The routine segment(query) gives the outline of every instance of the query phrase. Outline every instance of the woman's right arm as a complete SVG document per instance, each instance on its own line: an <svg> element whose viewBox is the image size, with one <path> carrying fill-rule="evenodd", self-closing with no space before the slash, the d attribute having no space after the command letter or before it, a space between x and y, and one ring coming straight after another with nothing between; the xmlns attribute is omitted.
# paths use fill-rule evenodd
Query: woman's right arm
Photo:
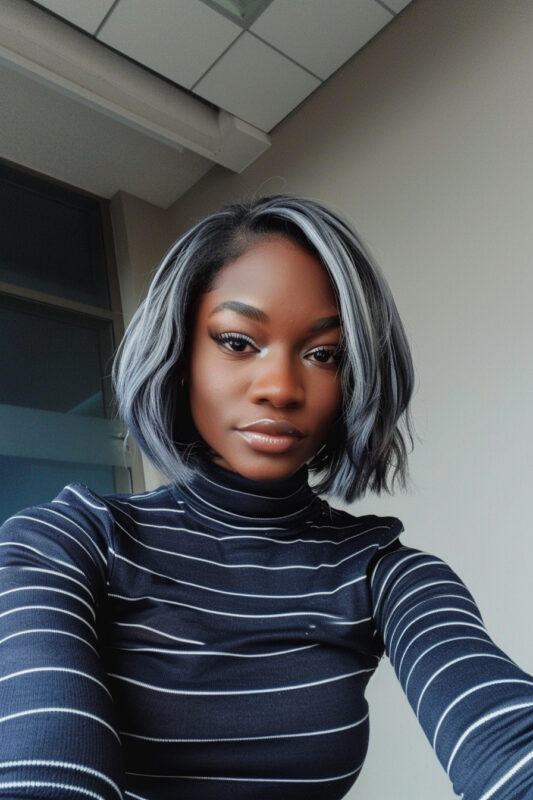
<svg viewBox="0 0 533 800"><path fill-rule="evenodd" d="M105 595L108 573L108 558L112 521L101 501L79 484L71 484L51 503L22 511L11 518L0 528L0 798L27 800L34 798L114 800L122 798L123 771L121 746L115 723L113 704L99 654L98 619L100 601Z"/></svg>

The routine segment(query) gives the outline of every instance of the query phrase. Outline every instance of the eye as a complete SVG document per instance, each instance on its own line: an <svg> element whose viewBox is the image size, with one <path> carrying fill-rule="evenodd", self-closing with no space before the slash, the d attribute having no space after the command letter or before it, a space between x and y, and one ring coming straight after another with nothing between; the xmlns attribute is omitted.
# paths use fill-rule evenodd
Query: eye
<svg viewBox="0 0 533 800"><path fill-rule="evenodd" d="M246 347L248 346L256 350L258 349L253 340L244 334L232 332L210 333L211 338L220 345L227 351L236 354L246 354ZM316 359L315 363L327 366L338 366L342 360L344 351L341 345L334 347L318 347L308 353L307 357L311 356Z"/></svg>
<svg viewBox="0 0 533 800"><path fill-rule="evenodd" d="M222 345L231 352L236 353L242 353L247 345L254 347L252 340L242 334L227 332L228 333L211 334L211 338L218 343Z"/></svg>
<svg viewBox="0 0 533 800"><path fill-rule="evenodd" d="M319 363L328 365L332 364L338 366L343 358L343 351L341 347L329 348L321 347L314 350L309 354L317 358Z"/></svg>

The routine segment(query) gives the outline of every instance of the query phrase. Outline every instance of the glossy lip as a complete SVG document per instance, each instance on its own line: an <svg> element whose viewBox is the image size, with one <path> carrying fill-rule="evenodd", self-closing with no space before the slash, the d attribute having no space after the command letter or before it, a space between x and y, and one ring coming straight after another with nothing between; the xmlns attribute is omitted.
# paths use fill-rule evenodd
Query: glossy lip
<svg viewBox="0 0 533 800"><path fill-rule="evenodd" d="M262 419L237 428L240 431L253 431L265 434L270 438L278 437L282 437L286 438L287 436L294 437L303 438L305 434L293 424L286 421L277 421L270 419Z"/></svg>
<svg viewBox="0 0 533 800"><path fill-rule="evenodd" d="M302 441L302 436L291 435L285 434L269 435L256 430L241 430L237 429L237 433L244 439L253 450L264 453L277 454L283 453L298 447Z"/></svg>

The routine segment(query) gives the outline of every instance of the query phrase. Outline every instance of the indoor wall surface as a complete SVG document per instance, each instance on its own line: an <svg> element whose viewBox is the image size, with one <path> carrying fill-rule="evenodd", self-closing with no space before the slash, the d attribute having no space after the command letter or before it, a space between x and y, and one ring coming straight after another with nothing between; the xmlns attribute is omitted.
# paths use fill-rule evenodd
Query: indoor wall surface
<svg viewBox="0 0 533 800"><path fill-rule="evenodd" d="M411 492L390 497L369 497L351 506L352 513L395 514L405 522L404 543L441 555L462 576L478 603L494 641L527 671L533 672L533 638L530 627L532 546L529 515L533 377L531 367L533 271L530 266L533 250L533 163L532 154L533 107L531 99L533 4L527 0L509 2L414 0L395 20L272 132L273 146L240 176L216 167L168 211L153 211L159 229L155 235L153 218L143 226L124 197L114 203L124 211L122 241L129 237L133 272L121 280L133 306L163 249L195 220L224 203L246 196L290 191L326 201L350 218L376 257L390 283L412 345L418 381L412 408L417 437L411 461ZM455 795L386 661L370 683L371 741L366 764L349 797L367 800L448 800Z"/></svg>

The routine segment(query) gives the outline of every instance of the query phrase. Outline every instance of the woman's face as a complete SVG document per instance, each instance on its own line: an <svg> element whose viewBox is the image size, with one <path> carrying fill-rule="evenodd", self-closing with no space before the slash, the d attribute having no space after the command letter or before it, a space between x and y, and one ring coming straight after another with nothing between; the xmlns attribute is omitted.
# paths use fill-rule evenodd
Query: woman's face
<svg viewBox="0 0 533 800"><path fill-rule="evenodd" d="M279 480L293 474L319 450L342 407L341 382L338 349L341 336L339 313L328 274L319 261L302 248L283 236L273 236L261 240L218 273L214 289L201 296L196 311L188 356L188 380L192 418L201 437L218 454L213 460L220 466L255 480ZM262 432L240 430L245 426L265 420L288 423L300 430L301 436L270 436Z"/></svg>

